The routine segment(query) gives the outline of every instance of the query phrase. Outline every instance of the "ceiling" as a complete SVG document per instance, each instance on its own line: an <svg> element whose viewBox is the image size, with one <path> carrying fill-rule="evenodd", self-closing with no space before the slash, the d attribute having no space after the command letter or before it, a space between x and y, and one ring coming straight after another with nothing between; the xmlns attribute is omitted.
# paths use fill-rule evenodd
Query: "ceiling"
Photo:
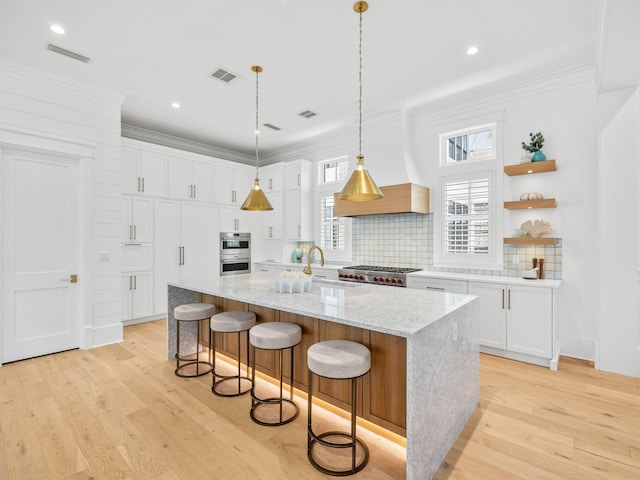
<svg viewBox="0 0 640 480"><path fill-rule="evenodd" d="M0 0L0 50L46 67L118 89L126 94L122 110L122 123L242 153L253 154L255 146L255 75L249 68L257 63L265 69L260 75L260 122L280 126L280 132L261 127L260 153L273 152L334 130L353 127L357 117L358 83L358 15L353 10L353 0L186 0L113 0L102 2L79 0ZM363 19L363 112L365 116L412 106L487 86L498 86L578 66L595 64L601 0L539 0L535 2L507 0L371 0ZM87 64L47 50L49 42L91 58ZM220 67L238 75L229 85L211 76ZM50 25L59 24L67 30L65 36L51 32ZM480 50L475 56L467 56L466 49L475 44ZM318 114L308 119L298 114L308 109ZM171 108L171 102L180 102L181 109Z"/></svg>

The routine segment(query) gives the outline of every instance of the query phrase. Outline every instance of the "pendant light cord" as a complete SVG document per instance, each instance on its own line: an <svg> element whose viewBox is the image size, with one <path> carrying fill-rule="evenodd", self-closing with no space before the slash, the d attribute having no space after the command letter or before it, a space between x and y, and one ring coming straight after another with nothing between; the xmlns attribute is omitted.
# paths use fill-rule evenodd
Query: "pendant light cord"
<svg viewBox="0 0 640 480"><path fill-rule="evenodd" d="M360 6L359 17L359 155L362 155L362 6Z"/></svg>
<svg viewBox="0 0 640 480"><path fill-rule="evenodd" d="M255 135L255 141L256 163L256 179L258 178L259 168L259 149L258 145L259 139L258 141L259 135L259 127L258 129L259 123L258 119L259 117L259 83L258 79L259 75L259 71L260 70L256 69L256 112Z"/></svg>

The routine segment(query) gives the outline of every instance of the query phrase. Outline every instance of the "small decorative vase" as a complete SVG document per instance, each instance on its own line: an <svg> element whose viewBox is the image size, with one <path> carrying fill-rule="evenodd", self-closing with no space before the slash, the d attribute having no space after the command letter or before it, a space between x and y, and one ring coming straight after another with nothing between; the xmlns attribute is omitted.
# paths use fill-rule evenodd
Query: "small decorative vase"
<svg viewBox="0 0 640 480"><path fill-rule="evenodd" d="M539 151L534 152L531 158L531 161L534 162L542 161L546 160L546 156L541 150L537 150Z"/></svg>

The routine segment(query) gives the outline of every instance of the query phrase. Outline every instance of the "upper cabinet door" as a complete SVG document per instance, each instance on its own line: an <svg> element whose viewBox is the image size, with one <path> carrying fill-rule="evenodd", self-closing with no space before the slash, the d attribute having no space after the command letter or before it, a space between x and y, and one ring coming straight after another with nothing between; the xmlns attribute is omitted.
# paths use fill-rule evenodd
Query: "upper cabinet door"
<svg viewBox="0 0 640 480"><path fill-rule="evenodd" d="M254 184L255 174L255 170L236 169L234 172L234 188L236 192L236 199L235 204L240 206L243 204Z"/></svg>
<svg viewBox="0 0 640 480"><path fill-rule="evenodd" d="M153 196L165 196L167 192L167 156L142 150L140 153L140 167L139 171L141 180L140 191L137 193Z"/></svg>
<svg viewBox="0 0 640 480"><path fill-rule="evenodd" d="M139 166L140 150L122 148L121 157L121 185L123 193L130 193L132 194L139 193Z"/></svg>
<svg viewBox="0 0 640 480"><path fill-rule="evenodd" d="M260 169L259 173L260 177L260 184L265 193L283 190L284 174L282 164L277 164L275 165L270 165Z"/></svg>
<svg viewBox="0 0 640 480"><path fill-rule="evenodd" d="M192 172L191 171L192 162L193 161L174 157L169 157L168 162L168 197L176 199L189 199L193 198Z"/></svg>
<svg viewBox="0 0 640 480"><path fill-rule="evenodd" d="M236 203L236 198L237 196L234 189L234 171L231 167L215 165L215 174L214 183L215 202L221 204L228 205L232 205Z"/></svg>
<svg viewBox="0 0 640 480"><path fill-rule="evenodd" d="M205 202L214 202L214 165L202 162L192 161L192 178L191 183L193 186L193 199Z"/></svg>

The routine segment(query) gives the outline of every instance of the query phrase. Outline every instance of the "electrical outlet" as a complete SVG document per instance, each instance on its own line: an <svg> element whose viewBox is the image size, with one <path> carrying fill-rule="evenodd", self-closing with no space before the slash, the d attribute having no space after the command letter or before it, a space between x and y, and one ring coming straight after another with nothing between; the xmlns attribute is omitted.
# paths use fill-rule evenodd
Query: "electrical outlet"
<svg viewBox="0 0 640 480"><path fill-rule="evenodd" d="M102 262L110 262L111 259L110 252L106 251L102 251L99 255L99 261Z"/></svg>
<svg viewBox="0 0 640 480"><path fill-rule="evenodd" d="M512 255L511 262L513 264L519 264L520 262L520 260L519 255Z"/></svg>

